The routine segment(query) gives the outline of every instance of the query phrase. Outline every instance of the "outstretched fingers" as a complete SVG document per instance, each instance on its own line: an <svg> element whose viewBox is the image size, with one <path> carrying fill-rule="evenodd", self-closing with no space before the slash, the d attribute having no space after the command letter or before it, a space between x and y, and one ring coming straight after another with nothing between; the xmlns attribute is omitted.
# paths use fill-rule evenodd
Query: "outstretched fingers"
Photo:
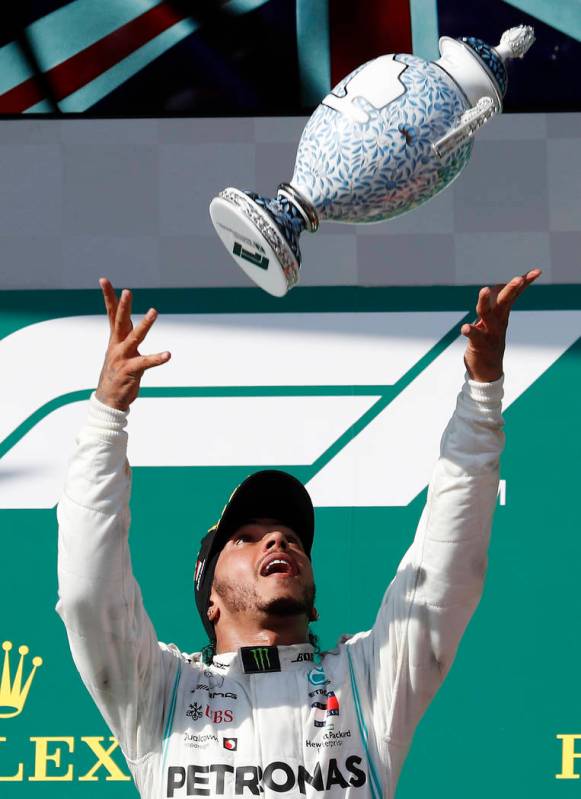
<svg viewBox="0 0 581 799"><path fill-rule="evenodd" d="M477 307L478 319L475 323L462 325L461 332L468 340L464 359L469 377L479 382L494 382L502 376L507 325L512 305L519 295L541 274L541 270L534 269L521 276L515 277L505 285L498 285L481 289L478 296Z"/></svg>
<svg viewBox="0 0 581 799"><path fill-rule="evenodd" d="M486 318L490 312L491 308L492 293L490 287L484 287L479 291L476 309L477 316L482 319Z"/></svg>
<svg viewBox="0 0 581 799"><path fill-rule="evenodd" d="M154 308L150 308L143 318L129 334L125 339L122 346L122 351L126 353L133 349L137 349L143 341L157 318L157 312Z"/></svg>
<svg viewBox="0 0 581 799"><path fill-rule="evenodd" d="M110 326L111 333L113 332L118 303L114 289L110 281L106 278L100 278L99 281Z"/></svg>
<svg viewBox="0 0 581 799"><path fill-rule="evenodd" d="M498 303L508 310L511 308L518 296L542 274L542 270L536 268L528 272L523 275L514 277L500 292L498 298Z"/></svg>
<svg viewBox="0 0 581 799"><path fill-rule="evenodd" d="M482 329L476 324L465 323L461 328L461 334L467 338L476 346L485 344L488 340L488 335L486 331Z"/></svg>
<svg viewBox="0 0 581 799"><path fill-rule="evenodd" d="M524 276L514 276L499 292L497 302L500 307L505 310L509 310L519 295L525 289L525 280Z"/></svg>
<svg viewBox="0 0 581 799"><path fill-rule="evenodd" d="M476 311L479 317L484 320L487 321L494 317L498 305L498 301L501 291L504 287L503 285L495 285L491 287L485 287L480 290L477 303Z"/></svg>
<svg viewBox="0 0 581 799"><path fill-rule="evenodd" d="M121 292L121 296L118 300L113 287L108 279L102 277L99 281L103 295L111 330L110 338L96 391L96 395L99 400L110 407L126 411L138 395L143 374L147 369L167 363L171 356L168 351L142 356L139 352L139 348L157 317L157 312L152 307L135 328L131 320L132 300L132 292L126 289Z"/></svg>
<svg viewBox="0 0 581 799"><path fill-rule="evenodd" d="M149 369L163 364L169 361L171 357L171 353L167 351L164 352L141 356L137 356L127 361L126 365L128 372L135 374L140 374Z"/></svg>
<svg viewBox="0 0 581 799"><path fill-rule="evenodd" d="M523 275L514 277L505 285L500 284L492 287L484 287L479 292L476 310L478 317L488 324L493 323L507 317L514 303L523 291L543 273L541 269L533 269Z"/></svg>
<svg viewBox="0 0 581 799"><path fill-rule="evenodd" d="M123 341L131 331L133 326L131 320L132 298L132 291L124 289L119 300L116 311L113 333L117 341Z"/></svg>

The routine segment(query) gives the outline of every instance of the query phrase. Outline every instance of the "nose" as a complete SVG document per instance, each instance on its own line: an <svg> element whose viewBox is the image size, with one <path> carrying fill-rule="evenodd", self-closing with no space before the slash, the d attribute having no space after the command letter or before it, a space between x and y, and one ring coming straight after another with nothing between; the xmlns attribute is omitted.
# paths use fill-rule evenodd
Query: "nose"
<svg viewBox="0 0 581 799"><path fill-rule="evenodd" d="M288 546L288 540L285 534L281 531L274 530L268 533L266 537L266 550L279 548L285 551Z"/></svg>

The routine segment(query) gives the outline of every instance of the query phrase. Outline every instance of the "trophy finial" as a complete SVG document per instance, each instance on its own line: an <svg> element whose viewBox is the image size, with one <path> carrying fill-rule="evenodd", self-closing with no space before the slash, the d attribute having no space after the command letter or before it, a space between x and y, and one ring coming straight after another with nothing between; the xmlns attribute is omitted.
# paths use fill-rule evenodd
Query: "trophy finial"
<svg viewBox="0 0 581 799"><path fill-rule="evenodd" d="M532 45L535 41L534 29L530 26L521 25L505 31L501 38L501 42L495 49L504 61L508 59L523 58Z"/></svg>

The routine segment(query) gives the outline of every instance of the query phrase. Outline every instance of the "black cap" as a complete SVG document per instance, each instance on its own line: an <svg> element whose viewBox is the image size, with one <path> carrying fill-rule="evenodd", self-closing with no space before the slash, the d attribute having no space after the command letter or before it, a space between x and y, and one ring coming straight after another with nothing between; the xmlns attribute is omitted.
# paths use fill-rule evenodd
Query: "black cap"
<svg viewBox="0 0 581 799"><path fill-rule="evenodd" d="M304 485L294 476L279 470L263 470L252 474L235 489L223 510L220 519L208 532L201 542L194 575L194 588L196 603L202 622L210 638L214 638L213 624L206 617L216 563L221 550L232 533L248 521L255 518L272 518L292 529L300 538L306 553L310 557L314 534L314 511L311 499Z"/></svg>

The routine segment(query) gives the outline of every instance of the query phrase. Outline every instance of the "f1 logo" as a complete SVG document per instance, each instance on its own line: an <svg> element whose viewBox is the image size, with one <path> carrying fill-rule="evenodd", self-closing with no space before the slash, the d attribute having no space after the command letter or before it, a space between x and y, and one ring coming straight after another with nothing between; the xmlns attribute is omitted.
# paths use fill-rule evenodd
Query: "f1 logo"
<svg viewBox="0 0 581 799"><path fill-rule="evenodd" d="M152 351L171 348L173 357L167 366L149 373L138 402L132 407L129 458L133 466L205 467L294 465L304 467L308 489L317 507L406 506L425 488L438 453L440 437L452 411L463 377L463 340L458 334L464 311L421 312L180 314L161 317L150 335ZM63 317L27 325L0 340L0 371L11 378L0 401L0 456L7 479L0 481L0 508L52 508L59 499L70 449L61 443L72 440L86 419L86 402L95 384L95 365L101 362L107 322L100 316ZM579 338L581 311L513 311L506 357L505 410L520 396ZM46 369L47 352L68 352L68 357Z"/></svg>

